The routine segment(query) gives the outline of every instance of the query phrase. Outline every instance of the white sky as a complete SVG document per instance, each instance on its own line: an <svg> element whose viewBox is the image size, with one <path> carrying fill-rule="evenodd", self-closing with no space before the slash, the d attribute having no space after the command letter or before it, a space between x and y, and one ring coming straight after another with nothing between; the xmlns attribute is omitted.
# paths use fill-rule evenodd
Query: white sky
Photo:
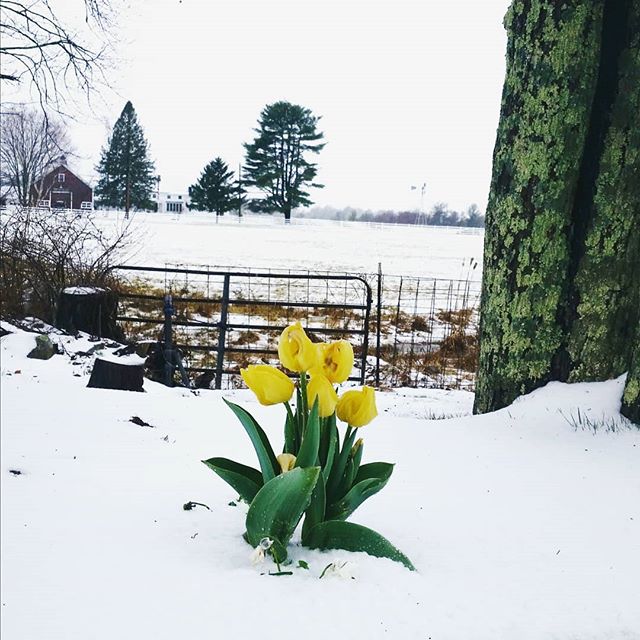
<svg viewBox="0 0 640 640"><path fill-rule="evenodd" d="M243 156L242 142L250 141L261 109L268 103L284 99L310 108L320 119L327 145L318 157L319 181L327 186L311 193L316 204L377 209L416 209L421 195L409 187L426 182L425 209L440 200L459 210L474 202L485 210L503 78L506 36L501 22L510 0L212 0L138 0L120 14L118 54L121 59L110 78L114 91L99 110L103 120L87 118L71 127L73 141L82 158L78 163L80 173L94 179L93 168L110 129L128 98L132 101L149 142L163 191L187 191L207 162L219 155L235 169Z"/></svg>

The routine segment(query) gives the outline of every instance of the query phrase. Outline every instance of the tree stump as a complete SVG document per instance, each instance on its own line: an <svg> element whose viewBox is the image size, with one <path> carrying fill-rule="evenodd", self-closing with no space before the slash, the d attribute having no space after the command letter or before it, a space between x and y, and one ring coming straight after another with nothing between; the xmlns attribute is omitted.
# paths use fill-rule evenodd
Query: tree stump
<svg viewBox="0 0 640 640"><path fill-rule="evenodd" d="M142 392L143 390L143 383L144 367L143 363L117 362L100 358L96 358L89 382L87 387Z"/></svg>
<svg viewBox="0 0 640 640"><path fill-rule="evenodd" d="M123 342L123 333L116 323L118 297L115 292L97 287L67 287L61 291L58 302L58 307L56 315L56 326L71 333L82 331L101 338L108 338Z"/></svg>

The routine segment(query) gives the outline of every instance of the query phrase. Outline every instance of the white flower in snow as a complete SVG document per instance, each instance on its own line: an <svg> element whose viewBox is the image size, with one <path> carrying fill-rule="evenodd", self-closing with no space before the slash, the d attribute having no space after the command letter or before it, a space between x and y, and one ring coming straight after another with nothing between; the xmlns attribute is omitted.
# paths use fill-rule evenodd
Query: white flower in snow
<svg viewBox="0 0 640 640"><path fill-rule="evenodd" d="M354 573L357 566L355 563L338 559L327 566L321 574L320 578L327 577L336 577L344 579L355 579Z"/></svg>
<svg viewBox="0 0 640 640"><path fill-rule="evenodd" d="M265 552L272 546L273 542L270 538L266 537L261 539L257 547L253 551L250 556L251 562L254 566L263 562L265 557Z"/></svg>

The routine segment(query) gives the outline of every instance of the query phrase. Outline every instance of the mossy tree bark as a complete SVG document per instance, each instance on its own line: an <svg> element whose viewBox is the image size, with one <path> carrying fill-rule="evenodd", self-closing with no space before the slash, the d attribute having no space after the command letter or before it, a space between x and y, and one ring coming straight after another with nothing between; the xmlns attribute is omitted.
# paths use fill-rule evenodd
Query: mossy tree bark
<svg viewBox="0 0 640 640"><path fill-rule="evenodd" d="M640 311L640 0L574 0L562 3L549 0L514 0L504 21L508 30L507 68L487 215L480 336L480 357L475 410L482 413L501 408L520 395L553 380L600 380L619 375L631 366L631 346Z"/></svg>

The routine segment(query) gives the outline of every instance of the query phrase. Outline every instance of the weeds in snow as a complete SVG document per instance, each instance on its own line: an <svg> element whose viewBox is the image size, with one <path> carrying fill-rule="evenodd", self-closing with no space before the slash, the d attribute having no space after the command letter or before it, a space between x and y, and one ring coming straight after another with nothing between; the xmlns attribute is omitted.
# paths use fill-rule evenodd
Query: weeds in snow
<svg viewBox="0 0 640 640"><path fill-rule="evenodd" d="M624 430L629 430L635 425L622 416L609 416L593 417L577 408L575 412L572 412L567 415L560 409L559 414L576 430L587 431L596 434L599 430L608 433L615 433Z"/></svg>

